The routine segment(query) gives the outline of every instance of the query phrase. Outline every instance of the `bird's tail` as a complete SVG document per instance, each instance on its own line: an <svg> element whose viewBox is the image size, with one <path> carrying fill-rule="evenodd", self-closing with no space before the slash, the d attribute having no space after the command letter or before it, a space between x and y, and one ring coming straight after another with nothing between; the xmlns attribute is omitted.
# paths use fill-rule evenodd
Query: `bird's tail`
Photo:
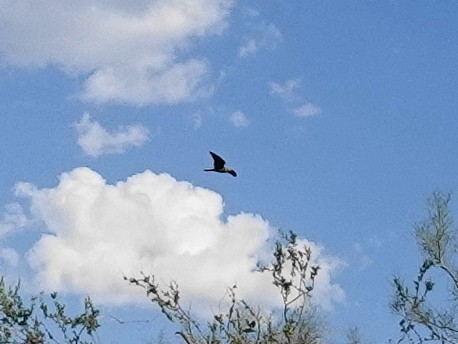
<svg viewBox="0 0 458 344"><path fill-rule="evenodd" d="M214 169L204 169L204 171L214 171Z"/></svg>

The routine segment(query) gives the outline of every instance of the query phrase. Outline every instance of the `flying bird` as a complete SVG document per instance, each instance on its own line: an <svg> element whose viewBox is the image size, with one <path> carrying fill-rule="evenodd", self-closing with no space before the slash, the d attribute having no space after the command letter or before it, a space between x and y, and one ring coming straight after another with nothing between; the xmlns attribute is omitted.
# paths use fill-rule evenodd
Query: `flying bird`
<svg viewBox="0 0 458 344"><path fill-rule="evenodd" d="M227 167L225 167L225 162L221 157L214 153L210 151L210 153L214 161L214 168L212 169L204 169L204 171L212 171L222 173L228 173L235 177L237 176L237 174L234 170Z"/></svg>

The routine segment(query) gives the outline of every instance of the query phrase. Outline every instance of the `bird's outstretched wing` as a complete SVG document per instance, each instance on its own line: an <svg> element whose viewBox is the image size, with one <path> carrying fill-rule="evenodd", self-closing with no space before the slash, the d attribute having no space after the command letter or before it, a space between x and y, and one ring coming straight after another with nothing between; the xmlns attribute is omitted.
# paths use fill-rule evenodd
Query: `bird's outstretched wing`
<svg viewBox="0 0 458 344"><path fill-rule="evenodd" d="M214 168L218 170L224 168L225 162L221 157L214 153L210 151L210 153L214 161Z"/></svg>

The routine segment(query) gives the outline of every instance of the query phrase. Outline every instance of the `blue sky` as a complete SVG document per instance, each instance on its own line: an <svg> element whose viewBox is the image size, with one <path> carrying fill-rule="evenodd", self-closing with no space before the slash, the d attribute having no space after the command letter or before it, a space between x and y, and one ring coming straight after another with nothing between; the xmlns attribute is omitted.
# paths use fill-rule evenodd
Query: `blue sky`
<svg viewBox="0 0 458 344"><path fill-rule="evenodd" d="M328 320L330 341L341 342L349 326L359 326L364 336L379 344L397 336L397 319L389 313L390 281L393 275L414 276L419 259L412 234L413 225L423 217L427 198L436 190L456 193L458 186L458 84L458 4L454 1L296 1L292 2L215 0L171 1L87 1L72 5L53 1L4 1L0 6L0 99L1 105L0 160L2 168L0 182L0 266L11 281L20 276L25 285L63 292L71 303L90 293L105 312L100 342L121 343L138 330L137 343L153 338L158 328L167 327L155 310L138 304L149 302L117 280L119 271L150 269L181 281L188 301L197 300L209 305L224 294L224 286L235 282L246 286L246 298L270 298L267 283L251 273L253 258L268 254L268 240L278 227L296 232L315 247L318 262L325 266L316 299ZM210 150L220 153L238 173L238 177L202 172L211 165ZM154 324L120 325L109 318L111 314L121 319L154 319ZM207 283L196 283L196 275Z"/></svg>

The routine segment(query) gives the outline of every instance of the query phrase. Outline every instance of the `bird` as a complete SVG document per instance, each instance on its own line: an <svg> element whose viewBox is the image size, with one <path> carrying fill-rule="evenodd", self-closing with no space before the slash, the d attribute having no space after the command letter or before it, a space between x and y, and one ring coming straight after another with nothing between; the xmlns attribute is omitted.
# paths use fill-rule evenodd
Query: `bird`
<svg viewBox="0 0 458 344"><path fill-rule="evenodd" d="M204 171L212 171L222 173L228 173L235 177L237 176L237 174L233 169L226 167L225 166L225 160L223 159L218 155L213 152L209 151L214 161L214 168L210 169L204 169Z"/></svg>

